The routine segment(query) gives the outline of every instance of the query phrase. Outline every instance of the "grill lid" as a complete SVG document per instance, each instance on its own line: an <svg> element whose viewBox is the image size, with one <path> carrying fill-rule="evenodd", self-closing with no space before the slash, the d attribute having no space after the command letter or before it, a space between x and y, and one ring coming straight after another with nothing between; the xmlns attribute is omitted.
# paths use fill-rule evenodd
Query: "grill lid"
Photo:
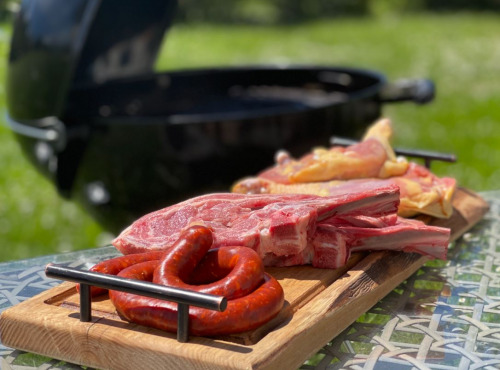
<svg viewBox="0 0 500 370"><path fill-rule="evenodd" d="M45 128L48 117L58 117L62 114L67 94L72 87L99 84L112 79L146 74L151 72L165 32L172 22L177 2L173 0L149 0L145 3L140 1L130 0L29 0L24 1L14 23L14 30L12 39L7 80L7 102L10 118L20 123L39 128Z"/></svg>

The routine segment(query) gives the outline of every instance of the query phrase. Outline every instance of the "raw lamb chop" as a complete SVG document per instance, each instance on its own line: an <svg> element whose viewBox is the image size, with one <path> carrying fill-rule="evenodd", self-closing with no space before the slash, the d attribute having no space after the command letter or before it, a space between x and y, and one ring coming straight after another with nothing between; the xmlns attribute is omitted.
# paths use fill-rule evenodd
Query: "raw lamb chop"
<svg viewBox="0 0 500 370"><path fill-rule="evenodd" d="M194 198L144 216L136 221L126 229L113 241L113 245L124 254L138 253L169 248L178 237L181 231L193 224L201 224L211 227L214 232L214 247L236 245L251 247L262 255L269 253L280 255L300 254L311 238L319 221L339 219L341 224L347 224L349 219L366 218L374 219L381 218L390 218L397 210L399 202L399 189L396 185L381 186L370 184L360 184L360 186L349 186L350 191L327 197L312 195L269 194L261 195L248 195L232 193L211 194Z"/></svg>
<svg viewBox="0 0 500 370"><path fill-rule="evenodd" d="M249 247L257 251L266 266L288 266L308 264L323 268L336 268L343 265L353 251L387 249L413 251L433 257L445 258L449 237L449 229L428 226L422 223L399 219L396 214L399 202L399 188L394 185L383 186L366 183L350 184L350 191L327 197L295 194L248 195L232 193L214 194L197 197L170 207L149 214L136 221L112 242L123 254L138 253L154 250L166 250L173 244L182 230L194 224L204 224L214 231L214 248L233 245Z"/></svg>
<svg viewBox="0 0 500 370"><path fill-rule="evenodd" d="M422 221L400 218L395 225L378 228L344 226L338 227L327 224L319 224L309 247L314 251L310 254L313 256L312 265L318 267L335 266L340 267L345 264L353 252L366 251L392 250L396 251L413 252L439 259L446 259L447 249L450 236L450 230L446 228L425 225Z"/></svg>
<svg viewBox="0 0 500 370"><path fill-rule="evenodd" d="M310 264L319 268L338 268L344 266L353 252L389 250L419 253L433 258L446 259L447 250L450 234L450 230L446 228L429 226L420 221L399 218L397 224L380 228L345 226L338 227L331 224L319 223L313 236L299 258L295 256L279 256L269 253L263 257L265 265L279 267L296 265L299 260L303 263Z"/></svg>

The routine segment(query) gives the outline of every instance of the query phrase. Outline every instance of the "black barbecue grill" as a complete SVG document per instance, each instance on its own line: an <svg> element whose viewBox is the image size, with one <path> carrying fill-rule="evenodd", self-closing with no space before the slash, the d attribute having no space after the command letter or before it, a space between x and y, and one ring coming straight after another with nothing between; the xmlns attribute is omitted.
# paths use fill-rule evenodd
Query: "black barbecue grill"
<svg viewBox="0 0 500 370"><path fill-rule="evenodd" d="M274 153L283 148L296 157L316 146L329 144L329 138L334 135L356 138L379 116L384 103L399 101L430 102L434 95L434 86L429 80L404 80L389 84L382 74L372 71L330 66L248 66L180 70L157 73L152 69L165 33L174 20L177 2L166 0L135 1L131 0L33 0L24 2L15 21L7 79L8 121L24 151L34 165L54 183L61 195L78 201L107 229L115 233L143 214L199 194L216 191L228 191L232 183L242 177L255 174L273 163Z"/></svg>

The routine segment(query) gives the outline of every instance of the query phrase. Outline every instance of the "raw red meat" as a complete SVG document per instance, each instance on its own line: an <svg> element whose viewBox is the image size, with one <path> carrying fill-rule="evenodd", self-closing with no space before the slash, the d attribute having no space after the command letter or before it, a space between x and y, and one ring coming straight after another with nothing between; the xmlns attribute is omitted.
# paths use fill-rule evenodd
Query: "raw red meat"
<svg viewBox="0 0 500 370"><path fill-rule="evenodd" d="M399 218L395 225L380 227L335 226L331 224L319 223L313 236L306 247L299 256L279 256L272 254L264 255L264 264L268 266L291 266L299 264L311 264L315 267L322 268L336 268L344 266L352 252L389 250L419 253L433 258L446 259L447 249L449 242L450 230L442 227L429 226L420 221Z"/></svg>
<svg viewBox="0 0 500 370"><path fill-rule="evenodd" d="M433 258L446 259L447 250L450 236L450 229L426 225L422 221L399 218L395 225L378 228L347 226L336 227L330 224L319 224L314 237L309 246L313 258L310 263L317 267L342 267L353 252L387 250L413 252Z"/></svg>
<svg viewBox="0 0 500 370"><path fill-rule="evenodd" d="M124 254L139 253L170 248L183 230L195 224L202 224L212 229L214 238L213 248L224 246L245 246L256 250L266 266L288 266L308 264L323 268L336 268L344 265L352 252L363 250L378 250L383 249L415 252L437 258L445 258L450 233L448 229L428 226L418 221L406 220L396 217L399 201L399 188L393 184L381 187L379 183L364 182L350 187L349 191L326 197L295 194L259 194L249 195L233 193L212 194L198 197L146 215L132 224L113 241L114 246Z"/></svg>
<svg viewBox="0 0 500 370"><path fill-rule="evenodd" d="M405 174L409 162L404 158L397 158L389 142L392 135L392 129L390 119L382 118L374 123L366 132L361 142L345 147L336 146L329 148L315 148L309 153L298 159L292 158L287 152L281 151L276 156L276 165L261 172L257 177L280 184L291 184L338 180L346 180L364 178L385 178Z"/></svg>
<svg viewBox="0 0 500 370"><path fill-rule="evenodd" d="M434 258L442 259L446 259L447 249L450 236L450 229L427 225L419 220L399 218L397 224L379 229L368 228L342 227L340 229L347 239L347 243L351 252L361 251L390 250L399 250L407 252L414 252Z"/></svg>
<svg viewBox="0 0 500 370"><path fill-rule="evenodd" d="M343 225L349 218L366 217L372 218L389 217L396 212L399 202L399 187L392 185L380 187L364 184L358 188L353 188L348 192L327 197L313 195L279 194L248 195L232 193L213 194L197 197L146 215L136 221L126 229L113 241L113 245L124 254L138 253L169 248L178 237L181 231L194 224L201 224L211 227L214 232L214 247L229 245L237 245L251 247L263 255L271 252L277 255L287 255L300 253L304 249L315 230L317 222L325 220L332 223L337 217Z"/></svg>

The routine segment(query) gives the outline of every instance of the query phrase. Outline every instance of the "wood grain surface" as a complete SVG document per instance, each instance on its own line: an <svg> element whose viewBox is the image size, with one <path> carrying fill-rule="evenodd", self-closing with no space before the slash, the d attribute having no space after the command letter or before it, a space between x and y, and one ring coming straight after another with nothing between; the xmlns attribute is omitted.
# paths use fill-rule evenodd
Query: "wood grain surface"
<svg viewBox="0 0 500 370"><path fill-rule="evenodd" d="M191 337L188 343L177 343L176 335L122 321L116 314L112 305L106 297L93 302L93 318L91 322L79 322L78 297L73 283L64 283L5 311L0 318L0 331L2 343L7 346L101 369L127 369L144 368L167 369L175 368L210 369L259 369L296 368L330 340L337 335L425 263L428 259L419 255L399 252L386 251L373 253L356 253L345 268L334 270L316 269L308 266L268 269L284 287L286 303L280 315L270 323L254 331L235 336L220 338ZM428 224L450 227L453 241L481 220L489 206L480 196L466 189L458 189L454 199L455 214L449 220L424 219Z"/></svg>

